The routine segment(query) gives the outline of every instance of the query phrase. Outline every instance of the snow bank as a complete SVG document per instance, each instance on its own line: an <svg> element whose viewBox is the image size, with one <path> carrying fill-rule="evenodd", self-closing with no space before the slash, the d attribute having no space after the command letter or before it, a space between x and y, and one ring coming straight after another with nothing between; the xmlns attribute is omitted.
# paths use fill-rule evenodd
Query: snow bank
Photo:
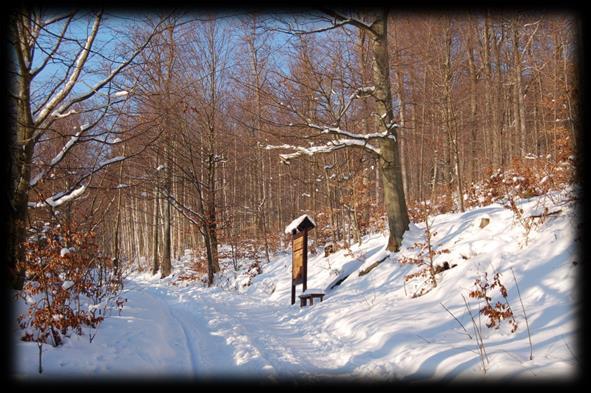
<svg viewBox="0 0 591 393"><path fill-rule="evenodd" d="M567 189L561 193L519 201L525 217L547 206L551 212L559 203L561 212L536 223L536 228L527 233L510 210L496 204L460 213L440 215L432 218L433 246L451 252L435 256L436 266L447 262L454 267L437 274L437 287L422 296L413 298L412 281L406 282L404 277L417 270L415 266L399 264L400 258L417 256L412 244L423 241L424 224L412 224L404 237L400 252L391 254L385 250L387 236L377 235L365 237L363 243L330 255L310 255L308 263L308 286L325 292L324 301L305 307L290 305L291 285L291 253L274 255L270 264L262 263L263 273L252 278L250 284L239 290L229 290L218 287L207 288L201 283L174 285L176 277L161 279L148 273L130 275L123 295L129 300L121 315L113 315L102 324L92 345L86 337L76 337L60 348L44 347L44 375L36 374L37 348L35 343L17 343L16 375L28 378L44 378L48 376L120 376L246 378L363 378L411 381L509 378L513 380L567 380L577 376L578 358L576 337L580 332L575 319L580 306L575 286L575 277L580 274L575 240L576 206L566 202ZM502 323L499 329L485 328L486 316L477 316L479 303L468 296L477 278L499 272L518 326L514 334ZM482 328L482 336L489 361L483 370L470 315L464 303L464 297ZM514 271L527 315L533 346L532 361L524 314L513 276ZM378 261L382 261L369 274L359 275L359 271ZM489 224L480 229L481 217L489 218Z"/></svg>

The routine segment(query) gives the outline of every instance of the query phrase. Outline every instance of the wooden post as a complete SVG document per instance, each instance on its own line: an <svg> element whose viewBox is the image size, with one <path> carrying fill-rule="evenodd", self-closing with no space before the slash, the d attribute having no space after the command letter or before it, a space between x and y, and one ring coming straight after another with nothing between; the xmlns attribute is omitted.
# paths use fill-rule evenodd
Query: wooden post
<svg viewBox="0 0 591 393"><path fill-rule="evenodd" d="M292 275L291 298L291 305L295 303L296 286L301 283L303 286L303 291L306 291L307 287L307 258L308 246L307 248L308 231L315 227L315 223L308 216L304 215L292 222L286 229L285 233L291 233L292 237Z"/></svg>
<svg viewBox="0 0 591 393"><path fill-rule="evenodd" d="M309 230L305 229L303 235L304 240L303 241L303 291L305 292L307 289L307 251L308 253L307 246L308 231Z"/></svg>
<svg viewBox="0 0 591 393"><path fill-rule="evenodd" d="M295 286L302 283L305 291L307 285L306 281L307 265L307 230L293 236L292 241L292 304L295 304Z"/></svg>

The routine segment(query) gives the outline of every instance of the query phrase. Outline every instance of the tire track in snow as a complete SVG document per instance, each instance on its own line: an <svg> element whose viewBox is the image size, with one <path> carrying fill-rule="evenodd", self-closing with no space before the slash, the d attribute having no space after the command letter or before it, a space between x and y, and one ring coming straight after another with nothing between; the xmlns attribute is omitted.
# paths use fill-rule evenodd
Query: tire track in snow
<svg viewBox="0 0 591 393"><path fill-rule="evenodd" d="M222 375L242 373L247 376L251 376L259 371L256 362L239 365L236 361L241 359L236 352L235 339L245 337L240 335L225 334L211 330L210 321L223 319L224 316L209 312L211 303L209 297L203 299L197 294L190 294L191 303L184 303L179 301L184 295L182 289L178 291L163 287L157 288L148 288L154 292L151 296L156 296L165 306L172 319L180 326L184 334L187 347L190 353L194 376L201 378L218 378Z"/></svg>
<svg viewBox="0 0 591 393"><path fill-rule="evenodd" d="M198 346L194 342L187 330L186 325L174 313L170 307L169 312L173 319L178 323L181 328L183 332L187 348L188 348L190 356L192 372L193 376L199 375L198 374L199 355L196 352L194 348Z"/></svg>
<svg viewBox="0 0 591 393"><path fill-rule="evenodd" d="M319 337L316 331L299 330L297 326L290 324L290 318L278 318L277 310L268 304L262 304L246 295L238 295L228 292L211 292L195 291L185 292L183 288L170 288L166 286L151 287L149 283L144 289L166 309L172 322L180 327L183 333L194 376L205 377L218 377L222 375L242 375L273 379L277 377L301 377L313 379L325 376L337 377L341 375L350 375L350 365L338 365L333 362L337 359L317 359L317 353L323 353L328 349L338 347L334 337ZM186 295L191 302L183 303L178 300Z"/></svg>
<svg viewBox="0 0 591 393"><path fill-rule="evenodd" d="M199 358L194 349L194 343L190 336L184 323L173 313L169 303L157 296L150 292L151 288L147 287L143 292L149 295L153 299L157 300L161 304L163 305L162 309L165 309L171 320L175 321L178 326L180 326L182 332L184 336L184 340L186 344L186 347L189 353L189 358L191 365L191 373L193 377L198 375L198 370ZM160 295L160 291L158 291L158 295Z"/></svg>

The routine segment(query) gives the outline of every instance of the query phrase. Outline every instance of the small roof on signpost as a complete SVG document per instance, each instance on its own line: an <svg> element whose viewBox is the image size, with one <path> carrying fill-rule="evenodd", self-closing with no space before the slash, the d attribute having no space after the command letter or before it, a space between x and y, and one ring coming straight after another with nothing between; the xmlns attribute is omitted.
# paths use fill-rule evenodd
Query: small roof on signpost
<svg viewBox="0 0 591 393"><path fill-rule="evenodd" d="M316 224L312 218L306 214L305 214L293 220L289 225L285 226L285 234L290 234L295 235L296 233L315 228Z"/></svg>

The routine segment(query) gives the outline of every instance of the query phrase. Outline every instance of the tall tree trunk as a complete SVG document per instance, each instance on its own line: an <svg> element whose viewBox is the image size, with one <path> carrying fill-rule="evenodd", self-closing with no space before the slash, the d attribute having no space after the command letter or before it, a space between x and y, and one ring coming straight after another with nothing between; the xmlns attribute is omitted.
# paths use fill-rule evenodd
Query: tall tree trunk
<svg viewBox="0 0 591 393"><path fill-rule="evenodd" d="M405 117L405 103L406 98L404 92L404 75L401 69L401 62L398 55L395 60L397 66L395 74L396 76L397 86L396 93L399 105L399 127L397 131L399 140L398 141L400 156L400 163L404 195L408 197L408 174L406 168L405 145L406 145L405 138L405 130L406 126ZM394 45L394 53L398 53L398 38L396 34L396 28L393 29Z"/></svg>
<svg viewBox="0 0 591 393"><path fill-rule="evenodd" d="M30 165L33 154L33 144L28 142L33 135L32 118L29 108L27 85L19 75L17 83L21 98L16 105L16 133L9 132L10 176L8 195L9 202L8 217L8 231L7 235L6 260L8 264L8 277L14 287L15 282L17 261L24 261L24 250L23 245L26 239L28 216L28 197L31 169Z"/></svg>
<svg viewBox="0 0 591 393"><path fill-rule="evenodd" d="M160 187L156 186L154 194L155 195L154 202L154 210L153 233L153 255L152 274L155 275L160 268L159 257L158 251L159 252L159 199L160 199L159 192L159 188Z"/></svg>
<svg viewBox="0 0 591 393"><path fill-rule="evenodd" d="M401 244L404 232L408 229L409 221L403 185L397 130L394 124L391 89L390 83L387 38L387 10L381 10L378 17L372 26L375 33L372 37L373 75L373 80L375 88L376 111L381 119L377 121L377 128L383 131L388 131L394 138L385 138L381 143L381 156L379 162L384 191L384 202L390 231L387 248L390 251L398 251Z"/></svg>
<svg viewBox="0 0 591 393"><path fill-rule="evenodd" d="M476 36L476 29L474 25L474 22L471 17L470 22L470 28L468 32L468 44L469 46L468 51L469 53L468 60L470 79L470 125L469 127L471 132L470 149L471 156L470 165L470 177L472 182L477 182L479 170L478 163L479 161L477 157L478 150L477 137L478 124L477 109L477 88L478 80L475 62L474 49L475 51L473 38Z"/></svg>
<svg viewBox="0 0 591 393"><path fill-rule="evenodd" d="M215 189L215 158L212 153L209 157L208 184L207 203L207 225L208 237L211 249L210 252L211 258L211 264L214 274L220 271L218 252L217 227L217 218L215 202L216 201L215 194L216 196Z"/></svg>
<svg viewBox="0 0 591 393"><path fill-rule="evenodd" d="M12 125L16 131L8 131L9 166L8 171L9 176L7 200L7 242L5 250L5 262L7 266L9 283L14 287L16 283L16 262L24 260L24 252L23 245L26 239L28 216L28 195L34 144L31 139L35 131L33 118L31 112L31 101L30 88L31 80L27 64L31 60L27 60L29 51L28 46L29 40L25 32L27 28L23 22L29 20L31 15L17 16L16 11L10 21L9 31L11 40L15 43L17 61L13 62L15 69L10 70L15 73L14 89L18 98L11 102L10 114L14 116Z"/></svg>
<svg viewBox="0 0 591 393"><path fill-rule="evenodd" d="M164 243L163 256L161 264L161 278L167 277L171 272L172 268L171 257L171 228L171 203L170 199L171 187L171 169L169 164L171 163L170 156L170 152L166 152L169 157L167 161L165 195L163 210L164 230ZM167 150L171 149L167 146Z"/></svg>
<svg viewBox="0 0 591 393"><path fill-rule="evenodd" d="M483 38L483 60L485 77L484 78L485 85L484 94L486 122L485 130L485 139L491 143L486 147L490 152L490 158L489 165L493 166L499 162L498 157L498 153L496 139L496 135L498 131L498 112L494 106L492 93L493 89L493 79L492 62L490 36L490 14L485 15Z"/></svg>
<svg viewBox="0 0 591 393"><path fill-rule="evenodd" d="M517 21L512 21L513 35L513 44L514 78L514 100L515 114L514 112L516 130L519 137L519 152L522 158L526 153L526 132L525 115L523 97L523 93L521 69L521 57L519 49L519 28L517 25Z"/></svg>

